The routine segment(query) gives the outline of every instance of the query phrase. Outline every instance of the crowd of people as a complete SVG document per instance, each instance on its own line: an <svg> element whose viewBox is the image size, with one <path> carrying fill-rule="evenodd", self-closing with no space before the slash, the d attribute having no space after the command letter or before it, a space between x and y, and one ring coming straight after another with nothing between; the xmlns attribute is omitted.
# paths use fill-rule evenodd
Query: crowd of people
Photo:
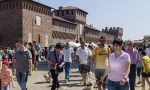
<svg viewBox="0 0 150 90"><path fill-rule="evenodd" d="M69 74L71 65L74 60L78 61L79 66L79 70L82 78L83 84L83 85L87 85L87 78L90 72L94 73L95 75L97 87L100 90L106 90L104 89L113 90L135 90L136 80L136 76L138 76L138 80L137 84L141 84L142 82L141 88L142 86L141 90L146 90L145 87L145 79L150 87L150 81L149 83L148 77L150 77L150 71L149 73L150 67L150 59L148 55L150 51L149 52L148 48L142 47L137 48L134 46L134 42L130 40L127 41L127 45L124 44L123 40L119 39L115 39L112 44L113 45L106 45L106 39L103 35L101 38L100 36L100 42L98 46L99 47L93 48L93 47L89 45L88 47L85 43L86 42L81 42L81 43L80 47L79 47L73 51L73 50L69 45L69 43L66 43L65 48L61 47L61 43L56 44L55 49L49 53L47 61L50 66L54 66L51 68L51 72L52 76L53 80L53 85L51 90L55 90L55 88L59 88L60 86L58 81L58 77L59 73L57 73L57 74L53 71L57 71L54 69L57 69L57 63L60 67L65 66L65 81L67 82L69 79ZM55 53L56 51L60 62L61 63L58 63L56 58L54 57L56 56L51 53Z"/></svg>
<svg viewBox="0 0 150 90"><path fill-rule="evenodd" d="M26 84L28 79L28 75L30 75L32 74L32 70L37 70L37 66L39 61L39 58L41 50L40 44L39 46L36 42L37 41L29 42L30 43L25 42L21 39L18 39L16 43L16 47L13 49L12 50L8 47L3 50L1 48L0 53L0 83L1 90L10 90L11 86L15 86L13 82L12 76L13 77L15 75L17 79L17 81L22 90L27 90Z"/></svg>
<svg viewBox="0 0 150 90"><path fill-rule="evenodd" d="M49 71L53 80L51 90L59 90L60 88L58 77L61 72L65 71L65 82L69 82L70 78L71 67L74 61L75 62L80 66L78 67L82 78L83 85L86 86L89 84L87 79L91 73L96 78L95 80L98 90L131 90L135 90L135 85L138 84L142 84L141 86L141 90L147 90L145 87L145 81L147 82L150 87L150 82L148 78L150 77L150 47L144 48L146 47L142 47L138 48L134 47L134 42L130 40L127 41L127 45L123 44L123 40L119 39L115 39L112 44L113 45L107 45L105 36L101 36L99 42L100 40L100 42L97 47L94 47L90 45L88 45L84 42L81 42L79 47L71 48L69 42L67 42L64 46L60 43L58 43L54 46L50 46L49 48L45 47L46 48L41 49L40 45L36 43L36 41L31 42L27 43L22 40L23 39L18 39L16 43L16 47L12 50L9 48L5 48L5 50L0 50L0 65L1 73L0 71L1 90L10 90L10 86L15 86L13 82L12 76L16 74L17 81L22 90L27 90L26 84L28 79L28 76L32 75L32 71L37 70L38 62L39 64L41 58L46 61L48 65ZM136 81L136 75L138 78L137 84Z"/></svg>

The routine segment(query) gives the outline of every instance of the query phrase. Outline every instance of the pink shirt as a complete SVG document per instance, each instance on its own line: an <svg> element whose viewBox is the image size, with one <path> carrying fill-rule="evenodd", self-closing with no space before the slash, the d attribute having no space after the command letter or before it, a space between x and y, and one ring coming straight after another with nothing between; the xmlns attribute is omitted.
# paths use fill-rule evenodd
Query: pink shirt
<svg viewBox="0 0 150 90"><path fill-rule="evenodd" d="M128 47L125 51L127 53L130 55L131 63L132 64L136 64L140 62L140 56L138 52L139 51L133 48L133 51L129 51Z"/></svg>
<svg viewBox="0 0 150 90"><path fill-rule="evenodd" d="M126 73L126 69L125 65L127 61L130 61L130 57L129 54L128 54L123 51L122 50L122 54L116 58L115 53L110 54L109 59L110 66L111 70L110 68L110 73L108 75L108 79L112 81L119 81L124 78L124 77Z"/></svg>
<svg viewBox="0 0 150 90"><path fill-rule="evenodd" d="M8 69L6 70L1 70L0 75L1 81L1 85L4 86L10 86L11 79L12 75L12 70Z"/></svg>

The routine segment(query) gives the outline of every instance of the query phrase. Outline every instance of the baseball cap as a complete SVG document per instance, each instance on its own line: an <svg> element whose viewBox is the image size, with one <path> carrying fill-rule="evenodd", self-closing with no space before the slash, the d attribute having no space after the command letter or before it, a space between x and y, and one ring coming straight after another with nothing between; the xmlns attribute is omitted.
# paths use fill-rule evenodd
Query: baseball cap
<svg viewBox="0 0 150 90"><path fill-rule="evenodd" d="M8 60L4 60L2 63L2 64L9 65L9 61Z"/></svg>

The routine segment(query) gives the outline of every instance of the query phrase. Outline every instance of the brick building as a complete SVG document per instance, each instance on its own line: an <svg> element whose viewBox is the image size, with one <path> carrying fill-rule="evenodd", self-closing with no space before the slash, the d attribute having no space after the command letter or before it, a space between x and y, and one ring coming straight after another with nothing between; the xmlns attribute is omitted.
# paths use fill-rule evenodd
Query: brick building
<svg viewBox="0 0 150 90"><path fill-rule="evenodd" d="M85 11L76 7L71 6L65 7L60 6L59 8L53 11L53 15L64 19L67 21L69 21L75 24L76 24L76 31L75 29L76 33L76 42L79 42L85 39L84 38L83 32L84 26L86 23L86 17L88 13Z"/></svg>
<svg viewBox="0 0 150 90"><path fill-rule="evenodd" d="M52 29L51 31L52 21L52 15L51 10L52 8L36 2L31 0L4 0L0 1L0 46L3 47L9 46L13 47L14 46L17 39L19 38L23 38L26 42L30 42L33 40L37 41L39 43L43 46L48 46L49 42L51 42L51 37Z"/></svg>
<svg viewBox="0 0 150 90"><path fill-rule="evenodd" d="M91 25L88 25L86 22L87 12L79 8L71 6L65 7L60 6L59 8L52 11L53 8L50 7L34 1L32 0L1 0L0 3L0 22L0 47L4 47L9 46L13 47L15 45L15 41L19 38L23 38L26 42L36 41L43 47L47 47L50 45L54 45L58 42L65 43L68 41L81 42L81 41L98 43L99 41L99 37L103 35L107 38L107 42L110 43L114 38L118 37L122 37L123 33L123 29L119 28L117 28L117 30L106 32L108 30L103 30L101 31Z"/></svg>

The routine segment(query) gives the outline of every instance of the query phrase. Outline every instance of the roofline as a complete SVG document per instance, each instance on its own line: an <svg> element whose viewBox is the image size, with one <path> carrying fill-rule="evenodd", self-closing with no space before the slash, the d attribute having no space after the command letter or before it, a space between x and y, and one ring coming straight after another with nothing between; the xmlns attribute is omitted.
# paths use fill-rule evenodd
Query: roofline
<svg viewBox="0 0 150 90"><path fill-rule="evenodd" d="M46 5L32 0L33 1L25 0L20 0L20 2L25 2L23 1L28 2L30 2L35 4L40 5L48 9L56 9L52 7ZM13 0L9 0L7 1L0 1L0 3L7 2L11 2L16 1L17 2L19 1Z"/></svg>
<svg viewBox="0 0 150 90"><path fill-rule="evenodd" d="M86 25L88 24L84 25L84 27L94 30L100 32L100 30L95 28L95 27L92 26L91 28L89 24L89 26Z"/></svg>
<svg viewBox="0 0 150 90"><path fill-rule="evenodd" d="M29 1L27 2L32 2L40 5L46 7L47 8L54 9L56 8L51 7L41 3L34 1Z"/></svg>
<svg viewBox="0 0 150 90"><path fill-rule="evenodd" d="M70 21L69 21L57 16L52 16L52 19L56 19L60 21L66 22L72 24L77 25L77 24ZM57 17L58 17L58 18L57 19ZM59 18L60 18L60 19L59 20Z"/></svg>
<svg viewBox="0 0 150 90"><path fill-rule="evenodd" d="M56 11L60 11L71 10L78 10L82 11L87 14L89 13L81 9L67 9L63 10L59 9L54 9L54 13Z"/></svg>

